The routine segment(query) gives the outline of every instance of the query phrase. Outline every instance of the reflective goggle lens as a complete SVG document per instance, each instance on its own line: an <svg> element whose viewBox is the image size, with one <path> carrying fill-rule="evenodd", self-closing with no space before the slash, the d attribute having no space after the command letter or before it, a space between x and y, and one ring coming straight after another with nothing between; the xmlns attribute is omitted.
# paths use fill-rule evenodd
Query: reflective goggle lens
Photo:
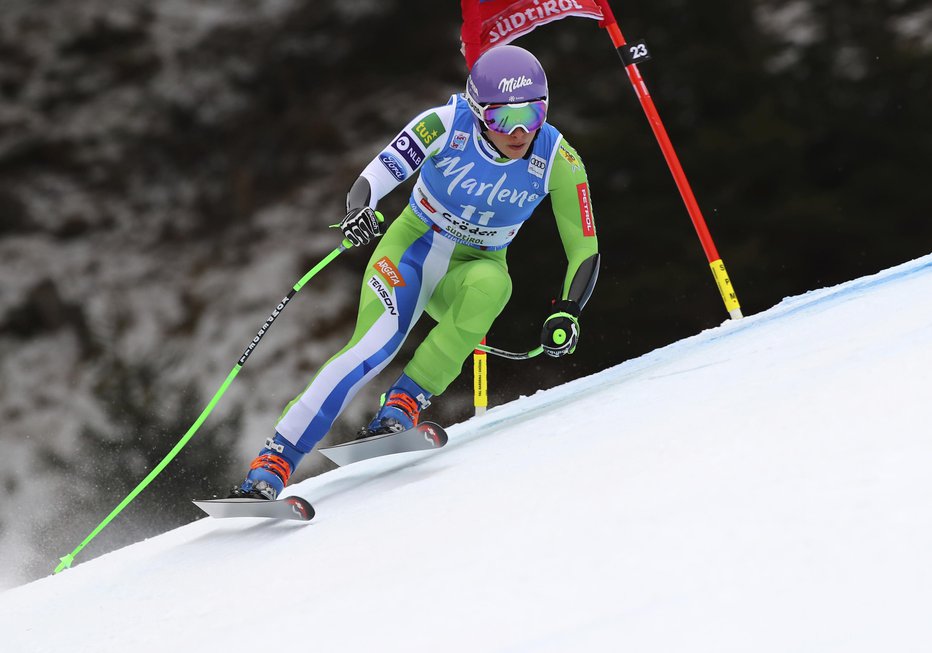
<svg viewBox="0 0 932 653"><path fill-rule="evenodd" d="M516 104L507 104L491 105L483 109L483 120L488 128L499 133L510 134L519 127L524 128L527 132L531 132L541 127L545 120L547 111L547 104L544 99Z"/></svg>

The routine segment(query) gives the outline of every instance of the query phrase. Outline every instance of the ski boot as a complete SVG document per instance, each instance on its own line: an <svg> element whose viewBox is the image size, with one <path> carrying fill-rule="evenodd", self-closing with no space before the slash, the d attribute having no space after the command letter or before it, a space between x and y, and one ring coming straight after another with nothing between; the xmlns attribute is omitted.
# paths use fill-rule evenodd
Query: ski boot
<svg viewBox="0 0 932 653"><path fill-rule="evenodd" d="M271 500L275 500L287 484L291 474L305 454L299 451L283 437L277 433L275 437L267 439L265 446L251 464L246 478L241 485L234 487L229 494L229 498L249 498Z"/></svg>
<svg viewBox="0 0 932 653"><path fill-rule="evenodd" d="M405 374L402 374L391 387L384 397L383 404L375 417L369 425L359 430L357 434L357 439L407 430L417 425L421 411L430 405L429 399L432 395L425 390Z"/></svg>

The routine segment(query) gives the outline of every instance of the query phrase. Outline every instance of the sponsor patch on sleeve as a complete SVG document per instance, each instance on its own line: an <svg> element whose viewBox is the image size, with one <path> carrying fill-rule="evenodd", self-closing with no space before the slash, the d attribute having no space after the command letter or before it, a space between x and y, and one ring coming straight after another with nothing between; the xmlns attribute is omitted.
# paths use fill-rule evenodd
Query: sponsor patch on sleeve
<svg viewBox="0 0 932 653"><path fill-rule="evenodd" d="M382 152L379 156L379 160L383 165L397 180L402 181L406 179L407 175L400 160L389 152Z"/></svg>
<svg viewBox="0 0 932 653"><path fill-rule="evenodd" d="M415 141L414 137L410 135L407 131L403 131L392 143L392 148L397 151L408 164L412 171L418 169L424 161L424 153Z"/></svg>
<svg viewBox="0 0 932 653"><path fill-rule="evenodd" d="M441 119L435 112L432 112L416 124L413 130L418 139L426 146L429 146L446 131Z"/></svg>
<svg viewBox="0 0 932 653"><path fill-rule="evenodd" d="M573 167L573 171L576 172L580 167L580 162L578 158L572 153L563 145L560 145L559 150L560 155Z"/></svg>
<svg viewBox="0 0 932 653"><path fill-rule="evenodd" d="M577 185L577 191L583 234L587 237L595 237L595 231L590 197L588 184L584 182Z"/></svg>

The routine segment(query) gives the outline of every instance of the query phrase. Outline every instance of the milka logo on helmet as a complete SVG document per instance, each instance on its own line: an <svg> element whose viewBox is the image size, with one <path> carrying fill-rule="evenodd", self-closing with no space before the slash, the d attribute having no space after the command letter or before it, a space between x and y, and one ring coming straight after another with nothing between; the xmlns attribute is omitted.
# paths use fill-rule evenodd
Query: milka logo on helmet
<svg viewBox="0 0 932 653"><path fill-rule="evenodd" d="M458 167L460 157L445 157L435 164L438 171L441 171L444 177L454 177L447 189L448 195L452 195L457 188L462 188L467 194L482 198L484 197L488 205L492 206L494 202L516 204L523 208L526 202L533 203L537 201L540 196L534 193L529 194L526 190L519 191L514 188L503 188L507 178L507 172L503 172L496 182L483 182L473 177L466 177L474 167L474 161Z"/></svg>
<svg viewBox="0 0 932 653"><path fill-rule="evenodd" d="M511 93L518 89L530 86L535 82L529 78L523 75L517 78L513 77L509 78L503 78L499 83L498 87L500 92L507 93Z"/></svg>

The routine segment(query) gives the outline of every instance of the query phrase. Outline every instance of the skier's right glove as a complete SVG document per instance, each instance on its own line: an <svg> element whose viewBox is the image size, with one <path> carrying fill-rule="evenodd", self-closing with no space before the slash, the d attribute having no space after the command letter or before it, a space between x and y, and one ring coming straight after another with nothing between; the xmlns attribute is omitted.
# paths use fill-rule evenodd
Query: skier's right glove
<svg viewBox="0 0 932 653"><path fill-rule="evenodd" d="M571 300L561 300L554 303L553 307L555 311L544 322L541 334L541 343L544 353L553 357L560 357L573 353L577 345L580 331L578 319L580 312L579 304Z"/></svg>
<svg viewBox="0 0 932 653"><path fill-rule="evenodd" d="M382 214L367 206L351 209L338 225L346 238L355 246L367 245L371 241L382 235L380 224L384 219Z"/></svg>

